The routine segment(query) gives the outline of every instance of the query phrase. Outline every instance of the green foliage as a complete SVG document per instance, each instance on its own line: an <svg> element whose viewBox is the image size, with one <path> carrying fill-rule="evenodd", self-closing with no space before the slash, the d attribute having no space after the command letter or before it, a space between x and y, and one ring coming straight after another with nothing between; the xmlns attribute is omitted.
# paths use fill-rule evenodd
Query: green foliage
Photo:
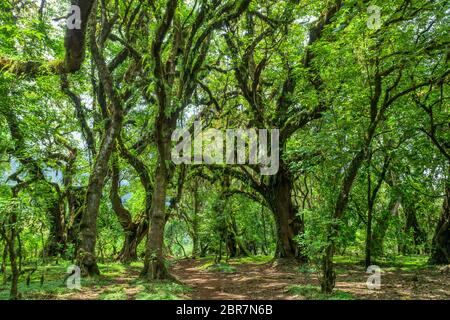
<svg viewBox="0 0 450 320"><path fill-rule="evenodd" d="M178 300L183 299L183 294L187 293L191 290L186 286L177 284L169 282L153 282L155 283L141 285L139 293L136 296L136 300Z"/></svg>
<svg viewBox="0 0 450 320"><path fill-rule="evenodd" d="M115 285L117 286L113 286L109 287L100 295L99 300L126 300L127 296L124 289L121 285Z"/></svg>
<svg viewBox="0 0 450 320"><path fill-rule="evenodd" d="M249 263L254 264L264 264L269 263L272 259L273 261L273 257L271 256L258 255L258 256L241 257L241 258L232 259L228 262L231 264L245 264Z"/></svg>
<svg viewBox="0 0 450 320"><path fill-rule="evenodd" d="M330 295L322 294L320 291L320 287L311 285L299 285L297 286L291 286L288 288L288 292L296 297L307 300L354 300L354 298L351 294L344 292L340 291L336 291Z"/></svg>
<svg viewBox="0 0 450 320"><path fill-rule="evenodd" d="M449 180L449 33L450 19L447 1L370 1L381 8L381 29L368 29L367 2L345 0L327 21L318 21L330 8L330 1L250 1L249 8L238 17L222 22L240 1L219 1L216 8L206 1L179 1L166 35L157 39L167 1L139 2L97 2L97 33L100 51L110 69L110 79L124 116L120 136L112 151L119 170L119 211L112 203L111 161L105 177L96 178L93 165L106 154L100 150L110 123L114 99L107 95L90 45L86 45L85 59L80 71L69 75L51 74L54 67L64 62L64 18L68 1L46 1L41 13L38 1L0 1L0 231L0 253L6 264L12 263L7 244L11 239L20 267L39 266L28 288L20 277L19 290L25 299L68 294L58 282L64 271L50 263L74 260L80 241L81 218L89 204L85 203L87 186L105 180L92 230L96 230L96 256L104 277L85 281L87 286L102 286L121 276L131 268L137 275L147 248L146 236L154 200L157 165L163 165L171 170L164 196L166 220L162 251L167 256L166 265L171 268L179 258L205 258L203 268L214 272L235 273L239 264L267 264L275 255L282 225L289 230L296 217L300 225L295 232L288 232L309 262L297 270L300 277L320 273L325 247L335 245L335 263L361 264L371 241L372 261L405 271L421 269L436 245L436 230L443 217L444 194ZM259 176L257 165L174 166L167 149L163 158L157 138L169 138L174 128L188 127L201 117L206 127L221 130L235 128L280 129L280 172L273 176ZM182 297L187 288L163 283L139 284L138 299L173 299ZM126 267L117 262L128 235L141 230L136 260ZM100 294L101 299L128 299L131 294L116 284ZM291 291L307 298L322 298L315 287L298 287ZM363 151L363 158L346 186L354 156ZM279 196L287 196L282 204L291 210L287 218L280 213ZM40 289L36 277L46 269L48 280ZM50 74L37 75L30 71L36 65ZM379 180L379 189L370 208L371 196ZM178 116L164 125L157 121L174 115ZM165 76L154 73L160 62ZM160 54L151 49L161 40ZM6 284L0 290L2 299L7 296ZM386 158L390 164L382 177ZM373 216L369 231L369 208ZM334 216L341 205L342 215Z"/></svg>
<svg viewBox="0 0 450 320"><path fill-rule="evenodd" d="M236 272L236 268L226 263L220 263L218 264L214 264L208 267L208 270L225 273L234 273Z"/></svg>

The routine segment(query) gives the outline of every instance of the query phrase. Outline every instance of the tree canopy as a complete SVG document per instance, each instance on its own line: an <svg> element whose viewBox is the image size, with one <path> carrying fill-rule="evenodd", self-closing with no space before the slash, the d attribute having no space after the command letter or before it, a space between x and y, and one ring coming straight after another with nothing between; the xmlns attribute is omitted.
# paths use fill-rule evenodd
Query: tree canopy
<svg viewBox="0 0 450 320"><path fill-rule="evenodd" d="M336 255L361 256L366 268L387 257L402 255L422 255L431 264L450 264L450 3L444 0L335 0L319 1L297 0L185 0L76 0L66 1L0 0L0 244L4 282L10 281L10 298L20 298L19 284L29 266L45 266L56 259L73 262L87 278L101 275L100 263L118 261L125 265L139 261L141 278L148 283L161 280L178 281L167 263L185 257L212 257L215 265L236 257L271 256L272 262L317 265L322 293L331 294L336 285ZM278 131L279 163L275 175L261 175L261 165L250 162L175 164L171 154L179 141L173 138L174 131L184 129L193 139L199 134L194 127L201 121L204 130L254 129ZM251 158L251 140L247 136L244 157ZM201 149L219 140L205 137Z"/></svg>

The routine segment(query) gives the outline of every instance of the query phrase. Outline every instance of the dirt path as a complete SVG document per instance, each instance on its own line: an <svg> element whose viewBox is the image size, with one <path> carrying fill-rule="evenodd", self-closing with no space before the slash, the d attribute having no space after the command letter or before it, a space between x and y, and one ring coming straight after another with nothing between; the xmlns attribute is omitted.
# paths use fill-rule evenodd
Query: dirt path
<svg viewBox="0 0 450 320"><path fill-rule="evenodd" d="M222 299L237 300L241 300L245 299L252 300L270 299L275 300L288 300L296 298L287 292L288 285L305 284L305 279L303 279L293 272L280 271L268 264L246 264L234 265L236 272L232 273L226 273L199 269L201 262L190 260L184 260L179 262L171 269L180 281L193 288L189 298L195 300Z"/></svg>
<svg viewBox="0 0 450 320"><path fill-rule="evenodd" d="M300 272L298 265L279 265L271 263L232 263L228 268L229 273L213 270L206 268L208 261L186 259L173 262L170 272L184 284L192 290L177 289L170 284L147 284L137 280L141 266L128 267L117 274L109 274L104 270L106 275L97 282L83 286L81 291L58 294L42 291L30 295L29 298L42 299L78 299L85 300L108 299L124 299L128 300L169 298L164 293L164 289L174 298L193 300L297 300L309 299L323 299L328 297L320 296L319 290L320 284L317 273L304 271ZM334 298L351 299L397 299L404 300L415 299L450 300L450 274L440 272L438 268L430 268L426 267L408 271L398 267L386 266L382 267L381 290L373 291L367 289L366 283L368 275L360 264L349 264L341 263L336 267L337 277ZM292 286L296 286L292 291Z"/></svg>
<svg viewBox="0 0 450 320"><path fill-rule="evenodd" d="M271 264L247 264L233 265L237 270L233 273L225 273L203 269L201 261L183 260L176 263L172 268L172 272L185 284L193 288L192 292L185 298L196 300L222 299L237 300L247 299L252 300L269 299L276 300L285 300L304 299L304 297L290 293L287 289L293 285L308 285L319 286L319 280L315 274L306 275L298 272L293 268L285 268L275 267ZM450 300L450 276L433 269L420 270L420 272L408 272L400 270L388 270L382 273L382 290L372 291L367 289L366 282L368 277L363 267L348 265L338 273L336 284L336 290L350 294L356 299L401 299L405 300L412 299L437 299Z"/></svg>

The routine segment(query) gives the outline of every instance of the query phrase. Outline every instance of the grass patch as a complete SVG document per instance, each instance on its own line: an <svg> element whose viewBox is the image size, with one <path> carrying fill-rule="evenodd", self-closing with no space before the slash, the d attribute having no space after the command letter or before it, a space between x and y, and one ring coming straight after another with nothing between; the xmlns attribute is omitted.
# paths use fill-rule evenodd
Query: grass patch
<svg viewBox="0 0 450 320"><path fill-rule="evenodd" d="M198 269L201 270L209 270L222 272L231 273L236 271L233 265L250 264L258 264L262 265L267 263L273 260L273 256L257 255L259 256L253 256L233 258L228 261L228 263L223 263L223 262L216 264L214 261L214 257L201 258L199 261L204 262Z"/></svg>
<svg viewBox="0 0 450 320"><path fill-rule="evenodd" d="M22 299L28 300L39 299L45 299L56 298L61 295L71 292L66 286L64 279L65 278L67 269L73 263L67 262L61 262L57 264L55 263L43 266L37 266L37 268L31 275L29 285L26 284L26 280L31 270L36 268L35 264L24 264L22 270L29 270L20 276L18 284L18 290ZM0 300L9 300L11 282L9 281L5 284L0 284ZM8 267L7 272L8 276L12 275ZM41 286L41 278L43 278L43 282Z"/></svg>
<svg viewBox="0 0 450 320"><path fill-rule="evenodd" d="M358 264L362 262L363 262L364 257L358 256L352 256L348 255L350 256L334 256L333 261L334 263L339 264Z"/></svg>
<svg viewBox="0 0 450 320"><path fill-rule="evenodd" d="M62 281L53 280L51 281L46 281L41 287L40 283L32 283L28 286L23 282L19 283L18 288L21 295L21 298L25 300L42 299L54 298L61 295L71 292ZM0 300L8 300L10 297L10 282L5 285L0 286Z"/></svg>
<svg viewBox="0 0 450 320"><path fill-rule="evenodd" d="M306 264L304 264L300 266L297 271L305 275L309 275L315 273L317 273L319 271L317 267L312 265Z"/></svg>
<svg viewBox="0 0 450 320"><path fill-rule="evenodd" d="M215 272L230 273L235 273L236 271L236 267L226 263L217 263L219 264L214 264L209 266L207 269Z"/></svg>
<svg viewBox="0 0 450 320"><path fill-rule="evenodd" d="M207 270L214 265L214 262L213 261L210 261L206 262L197 268L200 270Z"/></svg>
<svg viewBox="0 0 450 320"><path fill-rule="evenodd" d="M126 266L118 263L109 263L107 264L100 264L98 265L100 270L101 275L107 277L117 277L123 274L126 270Z"/></svg>
<svg viewBox="0 0 450 320"><path fill-rule="evenodd" d="M349 293L344 292L340 291L335 291L329 295L321 293L320 287L311 285L295 285L288 288L289 293L295 296L300 296L307 300L354 300L355 298Z"/></svg>
<svg viewBox="0 0 450 320"><path fill-rule="evenodd" d="M144 264L142 261L134 261L130 263L129 262L129 267L142 269Z"/></svg>
<svg viewBox="0 0 450 320"><path fill-rule="evenodd" d="M116 285L115 286L111 286L106 289L99 297L100 300L126 300L127 296L125 291L123 287Z"/></svg>
<svg viewBox="0 0 450 320"><path fill-rule="evenodd" d="M385 261L381 260L379 264L381 268L382 267L394 267L403 271L414 271L426 268L428 268L428 261L429 257L427 256L411 255L413 256L396 256L390 259Z"/></svg>
<svg viewBox="0 0 450 320"><path fill-rule="evenodd" d="M415 255L403 256L399 255L399 256L382 257L378 257L374 258L372 264L380 266L383 269L387 271L398 270L410 272L415 271L422 269L429 268L428 261L429 256L419 255ZM334 262L338 265L364 265L363 256L334 256Z"/></svg>
<svg viewBox="0 0 450 320"><path fill-rule="evenodd" d="M145 283L140 281L138 285L139 291L135 298L137 300L180 300L184 299L183 295L191 291L191 289L187 286L171 282L163 281L157 281L149 283Z"/></svg>
<svg viewBox="0 0 450 320"><path fill-rule="evenodd" d="M231 260L230 263L233 264L245 264L249 263L254 264L265 264L273 260L273 256L269 256L259 255L257 256L253 256L236 258Z"/></svg>
<svg viewBox="0 0 450 320"><path fill-rule="evenodd" d="M213 262L215 261L209 261L197 268L200 270L204 270L216 272L229 273L235 273L237 268L227 263L219 263L217 264Z"/></svg>
<svg viewBox="0 0 450 320"><path fill-rule="evenodd" d="M31 276L29 285L26 284L26 280L29 273L25 273L20 276L18 285L18 289L22 299L28 300L41 299L58 299L58 297L64 298L67 295L74 293L74 290L68 289L65 280L67 269L73 263L67 262L57 264L53 264L44 266L38 266L37 270ZM104 265L100 265L102 275L98 277L90 278L81 277L81 287L83 287L99 289L111 284L117 276L124 272L125 269L119 264L112 264ZM5 284L0 286L0 300L5 300L9 299L10 285L10 280ZM34 268L34 266L24 265L23 270ZM41 277L43 277L43 282L41 286Z"/></svg>

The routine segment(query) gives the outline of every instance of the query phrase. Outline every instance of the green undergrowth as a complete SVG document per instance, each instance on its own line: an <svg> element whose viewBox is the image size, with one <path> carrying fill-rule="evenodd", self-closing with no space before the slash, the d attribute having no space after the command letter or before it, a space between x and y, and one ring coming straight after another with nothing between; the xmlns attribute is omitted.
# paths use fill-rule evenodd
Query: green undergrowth
<svg viewBox="0 0 450 320"><path fill-rule="evenodd" d="M135 262L125 265L118 263L99 263L101 276L90 278L81 277L82 290L79 292L68 289L64 280L68 268L73 262L59 261L59 263L54 262L47 265L39 265L31 275L27 285L27 278L31 270L35 269L36 265L25 265L21 268L24 272L20 277L18 288L22 299L69 299L75 297L84 297L83 294L91 293L88 298L96 298L104 300L119 300L128 299L151 300L166 300L183 299L191 289L183 285L169 282L158 282L148 283L137 279L142 268L142 262ZM427 265L428 256L410 255L412 256L398 256L375 258L373 264L381 267L381 272L389 272L398 271L410 273L429 268L435 268ZM272 262L271 256L236 257L227 262L215 263L213 257L206 257L198 260L201 262L200 270L229 274L236 273L240 265L251 264L264 264ZM310 286L292 286L288 288L290 294L308 299L352 299L348 293L336 291L333 295L325 296L321 294L318 287ZM338 275L347 273L352 270L364 268L361 256L349 256L336 256L334 261L336 265L335 270ZM320 265L311 263L293 266L292 271L297 272L298 276L306 279L319 277L321 272ZM9 299L10 279L3 283L3 275L0 273L0 300ZM7 276L11 274L8 267ZM177 261L170 261L171 265Z"/></svg>
<svg viewBox="0 0 450 320"><path fill-rule="evenodd" d="M399 270L409 272L413 272L419 270L434 267L428 265L428 261L429 257L422 255L411 255L407 256L399 255L398 256L380 257L375 257L372 261L372 265L376 265L381 267L382 271L392 271ZM338 267L347 265L364 266L363 256L334 256L334 261Z"/></svg>
<svg viewBox="0 0 450 320"><path fill-rule="evenodd" d="M288 291L291 295L308 300L354 300L355 298L349 293L344 292L340 291L335 291L331 294L325 294L321 293L320 287L311 285L296 285L288 287Z"/></svg>
<svg viewBox="0 0 450 320"><path fill-rule="evenodd" d="M108 287L105 291L100 294L99 299L100 300L125 300L127 299L127 295L124 287L119 285L113 285Z"/></svg>
<svg viewBox="0 0 450 320"><path fill-rule="evenodd" d="M244 257L232 258L225 262L216 263L214 260L214 257L207 257L199 259L203 264L197 269L204 270L217 272L230 273L235 273L237 269L236 267L240 265L247 264L253 264L262 265L268 263L273 260L273 256L252 256L248 257Z"/></svg>
<svg viewBox="0 0 450 320"><path fill-rule="evenodd" d="M163 281L158 281L149 283L140 281L136 282L138 291L135 297L136 300L180 300L185 298L185 294L189 293L192 289L189 287L184 285L171 282Z"/></svg>
<svg viewBox="0 0 450 320"><path fill-rule="evenodd" d="M265 264L270 262L273 260L273 256L269 256L259 255L260 256L241 257L232 259L228 262L231 264Z"/></svg>
<svg viewBox="0 0 450 320"><path fill-rule="evenodd" d="M215 272L228 273L235 273L237 268L227 263L218 263L216 264L212 262L210 262L205 264L200 267L201 270L206 270Z"/></svg>
<svg viewBox="0 0 450 320"><path fill-rule="evenodd" d="M24 271L19 278L18 288L22 299L52 299L65 298L77 292L67 288L66 279L68 267L73 264L70 262L60 262L57 264L51 264L43 266L23 266L22 270ZM129 267L116 263L100 263L99 268L102 275L89 278L81 277L81 287L99 290L114 283L115 279L126 273ZM4 284L0 284L0 300L9 299L10 285L10 280ZM10 276L10 271L8 268L7 272ZM37 269L31 273L30 270ZM29 283L26 282L29 276Z"/></svg>

